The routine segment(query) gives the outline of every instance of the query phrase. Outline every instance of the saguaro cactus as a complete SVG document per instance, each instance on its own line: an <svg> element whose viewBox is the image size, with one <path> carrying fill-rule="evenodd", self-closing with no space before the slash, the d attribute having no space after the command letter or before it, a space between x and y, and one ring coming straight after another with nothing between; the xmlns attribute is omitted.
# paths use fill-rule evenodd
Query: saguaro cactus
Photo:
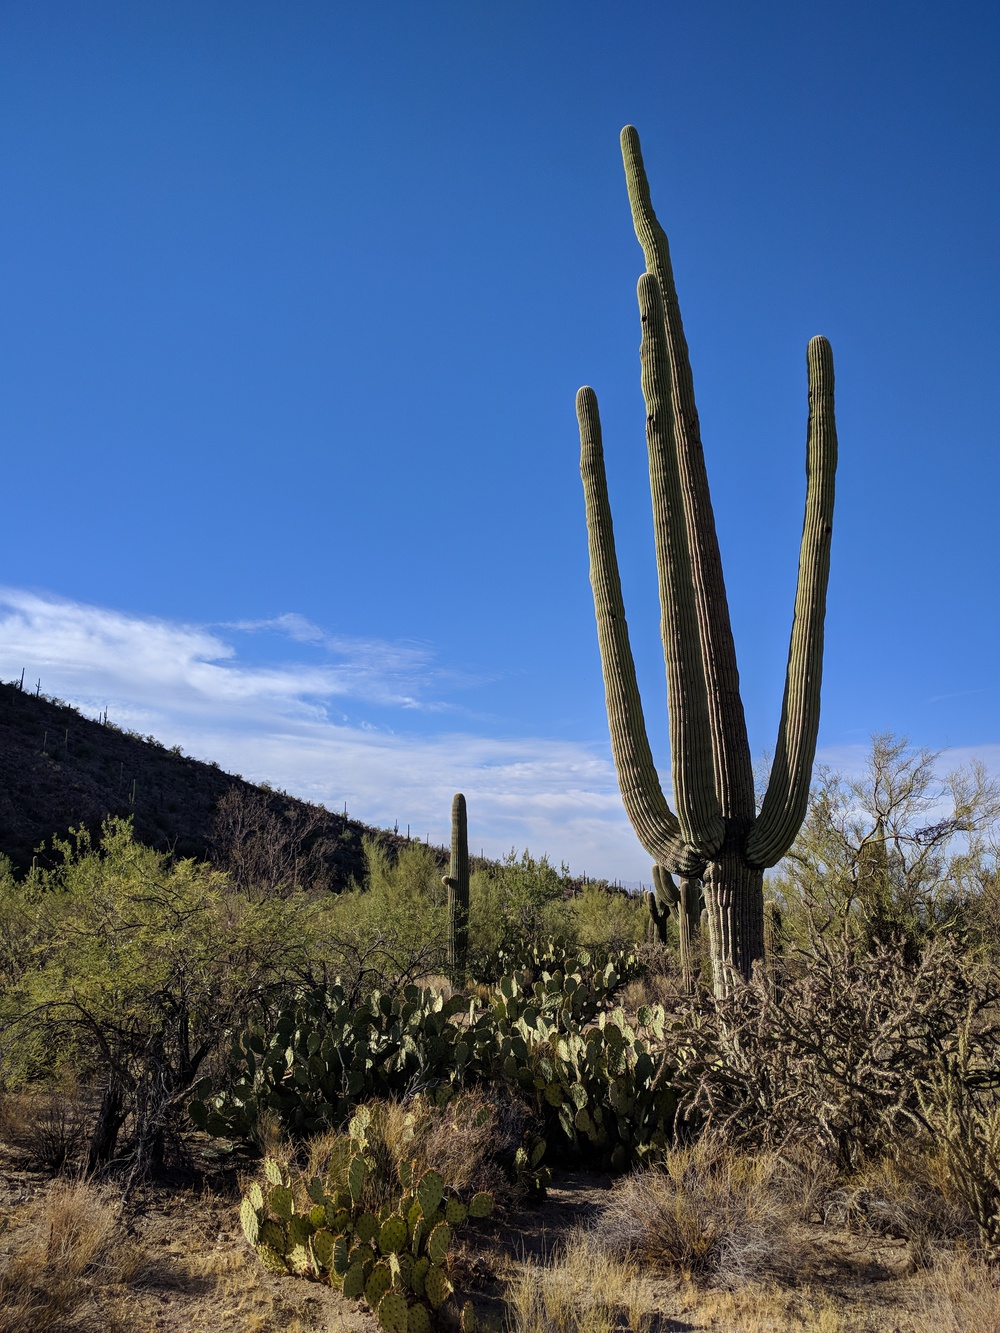
<svg viewBox="0 0 1000 1333"><path fill-rule="evenodd" d="M467 965L468 943L469 884L469 866L466 799L462 793L456 793L453 799L450 873L441 879L448 892L448 965L453 974L465 973Z"/></svg>
<svg viewBox="0 0 1000 1333"><path fill-rule="evenodd" d="M675 815L664 798L649 746L625 619L606 481L597 397L589 386L577 394L591 571L612 746L624 805L646 851L671 873L704 881L715 991L726 994L763 954L763 869L776 863L790 847L805 814L818 727L821 668L837 448L833 409L833 363L828 341L813 337L807 348L809 392L806 507L782 713L769 783L759 814L755 814L753 777L733 641L688 357L666 237L653 212L636 130L628 125L621 138L633 223L647 263L637 288L642 326L641 374L647 414L647 434L664 654L666 663Z"/></svg>
<svg viewBox="0 0 1000 1333"><path fill-rule="evenodd" d="M646 894L653 936L661 943L666 942L666 929L668 914L673 914L677 924L679 954L684 988L687 993L693 992L695 979L695 943L703 909L703 896L701 882L696 878L680 877L678 884L663 866L654 863L652 870L655 890Z"/></svg>

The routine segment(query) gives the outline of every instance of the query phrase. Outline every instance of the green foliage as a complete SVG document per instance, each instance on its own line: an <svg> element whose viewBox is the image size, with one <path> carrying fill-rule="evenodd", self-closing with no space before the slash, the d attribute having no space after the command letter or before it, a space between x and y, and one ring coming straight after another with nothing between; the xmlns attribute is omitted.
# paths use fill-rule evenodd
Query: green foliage
<svg viewBox="0 0 1000 1333"><path fill-rule="evenodd" d="M399 1097L418 1088L433 1088L440 1103L461 1087L505 1085L532 1104L549 1126L546 1137L573 1155L585 1151L618 1170L668 1140L677 1102L653 1055L664 1034L663 1008L643 1008L633 1020L613 1004L619 988L642 970L637 955L621 953L594 960L585 950L573 955L552 946L531 952L531 966L503 977L481 1003L459 997L446 1001L433 991L407 987L395 995L377 993L352 1004L339 986L305 995L269 1029L246 1030L233 1043L229 1070L216 1088L206 1079L196 1089L190 1110L196 1123L216 1135L252 1138L263 1112L276 1113L285 1129L300 1134L343 1124L354 1104L375 1097ZM536 1144L515 1164L526 1185L540 1191L546 1182Z"/></svg>
<svg viewBox="0 0 1000 1333"><path fill-rule="evenodd" d="M132 1171L141 1170L161 1152L164 1133L222 1030L266 1009L269 991L291 973L308 971L312 933L312 911L300 897L251 903L207 866L171 859L135 844L128 821L110 820L96 849L85 832L76 834L74 843L56 842L62 861L54 870L35 872L4 895L0 910L4 981L0 1010L3 1033L3 1071L6 1081L45 1078L61 1063L70 1064L82 1081L96 1083L102 1095L89 1152L91 1168L105 1165L116 1154L121 1127L130 1122Z"/></svg>
<svg viewBox="0 0 1000 1333"><path fill-rule="evenodd" d="M1000 786L976 763L948 775L938 775L935 753L911 748L906 739L886 733L874 736L865 769L851 778L824 769L813 791L806 820L791 853L768 884L782 909L785 937L805 947L815 933L840 933L868 943L903 944L913 952L930 932L974 918L988 924L981 906L997 881L995 835L1000 813Z"/></svg>
<svg viewBox="0 0 1000 1333"><path fill-rule="evenodd" d="M587 949L598 947L606 949L621 948L641 943L645 937L647 914L642 898L609 891L598 884L587 884L580 895L570 901L569 906L574 925L573 937L576 943Z"/></svg>
<svg viewBox="0 0 1000 1333"><path fill-rule="evenodd" d="M514 951L526 941L551 937L561 942L576 941L576 927L572 907L565 901L567 868L557 871L545 856L535 860L526 849L520 856L513 849L502 862L476 868L470 880L470 933L472 944L474 974L486 981L495 976L496 958L499 953Z"/></svg>
<svg viewBox="0 0 1000 1333"><path fill-rule="evenodd" d="M363 950L377 941L403 963L412 958L421 958L426 970L443 965L447 935L446 891L441 881L441 871L434 850L425 843L413 842L401 847L395 861L380 842L367 838L364 845L367 873L364 887L342 894L330 907L331 930L340 938Z"/></svg>
<svg viewBox="0 0 1000 1333"><path fill-rule="evenodd" d="M241 1203L241 1228L269 1272L314 1278L341 1289L351 1300L363 1296L385 1330L412 1330L440 1327L439 1318L457 1315L446 1308L454 1289L448 1270L448 1255L454 1231L470 1219L488 1219L494 1208L490 1193L476 1192L466 1205L434 1169L418 1174L416 1160L393 1162L370 1109L362 1105L351 1120L349 1134L336 1141L324 1171L306 1181L285 1176L277 1162L269 1158L263 1166L267 1187L254 1183ZM467 1303L460 1315L462 1327L474 1328L474 1317Z"/></svg>

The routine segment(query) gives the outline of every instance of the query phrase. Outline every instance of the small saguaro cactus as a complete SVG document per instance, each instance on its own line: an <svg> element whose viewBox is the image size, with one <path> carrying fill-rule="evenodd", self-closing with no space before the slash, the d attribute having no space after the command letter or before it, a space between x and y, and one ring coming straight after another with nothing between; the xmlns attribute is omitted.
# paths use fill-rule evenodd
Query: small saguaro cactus
<svg viewBox="0 0 1000 1333"><path fill-rule="evenodd" d="M672 914L677 922L678 944L685 993L693 993L695 978L695 943L703 909L702 883L696 878L680 877L678 883L662 865L654 864L652 871L655 890L646 895L654 937L663 944L666 940L667 914Z"/></svg>
<svg viewBox="0 0 1000 1333"><path fill-rule="evenodd" d="M469 885L469 865L466 800L462 793L456 793L453 799L452 818L451 860L449 874L441 879L448 892L448 943L447 962L453 974L464 974L467 966L468 944Z"/></svg>
<svg viewBox="0 0 1000 1333"><path fill-rule="evenodd" d="M693 392L692 377L666 236L653 211L636 131L630 125L622 131L622 148L633 220L647 265L637 287L642 325L641 376L645 403L663 646L667 675L671 762L676 815L664 798L649 746L624 611L607 487L596 393L586 386L577 395L592 582L612 745L624 805L641 843L657 863L679 877L702 880L706 900L714 988L724 995L749 976L764 952L763 871L788 852L805 814L818 728L824 616L828 576L837 447L833 410L833 362L827 339L813 337L807 349L809 392L806 507L782 714L768 787L759 814L755 810L753 776L729 613Z"/></svg>

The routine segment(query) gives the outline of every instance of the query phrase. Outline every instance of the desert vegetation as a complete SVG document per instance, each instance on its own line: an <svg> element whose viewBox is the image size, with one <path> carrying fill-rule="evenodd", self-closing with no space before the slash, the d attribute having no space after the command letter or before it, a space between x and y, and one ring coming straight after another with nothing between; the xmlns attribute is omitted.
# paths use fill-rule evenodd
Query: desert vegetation
<svg viewBox="0 0 1000 1333"><path fill-rule="evenodd" d="M340 895L170 857L137 844L127 821L109 820L102 837L59 841L48 866L4 874L0 908L1 1136L6 1153L1 1328L376 1328L616 1329L697 1328L1000 1328L994 1266L1000 1245L1000 1106L997 1069L1000 932L995 842L1000 792L975 768L942 780L930 755L880 736L863 776L821 774L793 852L767 881L770 949L745 986L717 995L710 954L696 933L682 970L676 912L657 922L644 899L579 885L527 852L470 870L467 963L457 969L440 853L416 842L391 854L369 841L365 879Z"/></svg>

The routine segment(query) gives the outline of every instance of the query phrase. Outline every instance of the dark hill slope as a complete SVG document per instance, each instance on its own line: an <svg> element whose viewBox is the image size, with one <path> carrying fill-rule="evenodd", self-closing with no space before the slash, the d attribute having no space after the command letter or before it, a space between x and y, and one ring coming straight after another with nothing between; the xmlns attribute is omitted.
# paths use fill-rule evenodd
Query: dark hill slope
<svg viewBox="0 0 1000 1333"><path fill-rule="evenodd" d="M0 849L21 869L28 867L41 844L82 824L95 833L108 815L132 816L137 840L154 848L227 864L247 853L277 866L292 864L299 882L338 890L363 874L362 836L369 834L394 847L402 841L394 835L223 772L217 765L196 761L155 741L88 718L58 700L24 692L15 684L0 683ZM269 846L242 847L248 836Z"/></svg>

